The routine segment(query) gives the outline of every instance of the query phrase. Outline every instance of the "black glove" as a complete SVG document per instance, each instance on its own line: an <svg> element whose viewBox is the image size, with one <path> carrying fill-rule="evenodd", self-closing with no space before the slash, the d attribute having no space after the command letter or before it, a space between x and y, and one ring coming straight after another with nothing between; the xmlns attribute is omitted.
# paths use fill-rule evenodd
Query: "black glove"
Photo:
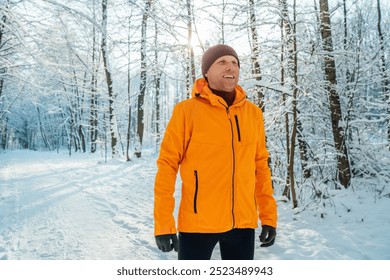
<svg viewBox="0 0 390 280"><path fill-rule="evenodd" d="M159 235L155 236L155 239L157 247L163 252L170 252L173 248L178 253L179 247L178 239L176 234L166 234L164 235ZM172 244L171 242L172 240Z"/></svg>
<svg viewBox="0 0 390 280"><path fill-rule="evenodd" d="M274 227L266 225L262 226L262 231L259 237L260 238L261 246L262 247L268 247L273 245L275 241L276 234L276 230Z"/></svg>

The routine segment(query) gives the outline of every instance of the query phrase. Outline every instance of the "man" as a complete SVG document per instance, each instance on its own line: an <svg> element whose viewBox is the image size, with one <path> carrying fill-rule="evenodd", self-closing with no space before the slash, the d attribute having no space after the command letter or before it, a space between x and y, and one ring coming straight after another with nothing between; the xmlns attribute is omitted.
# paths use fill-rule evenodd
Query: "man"
<svg viewBox="0 0 390 280"><path fill-rule="evenodd" d="M217 45L207 49L202 58L202 70L203 78L198 79L194 85L191 98L176 105L166 130L157 162L158 168L155 181L154 198L155 237L158 248L164 252L178 251L178 259L210 259L215 245L219 243L222 259L254 259L255 229L260 218L262 229L260 240L263 247L272 245L275 241L277 216L276 204L273 194L270 171L267 163L268 155L265 143L265 133L262 112L258 107L246 99L245 91L238 85L240 63L236 51L228 45ZM173 214L175 205L174 194L176 177L179 167L182 182L181 197L177 229Z"/></svg>

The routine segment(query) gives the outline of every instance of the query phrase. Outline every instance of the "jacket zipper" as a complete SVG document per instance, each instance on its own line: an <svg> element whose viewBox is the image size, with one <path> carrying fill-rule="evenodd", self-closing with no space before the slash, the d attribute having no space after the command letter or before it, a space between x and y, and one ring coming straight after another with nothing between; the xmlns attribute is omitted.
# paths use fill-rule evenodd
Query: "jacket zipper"
<svg viewBox="0 0 390 280"><path fill-rule="evenodd" d="M233 163L232 178L232 210L231 208L232 214L232 229L234 229L235 225L234 205L235 197L234 178L235 180L235 158L234 139L234 134L233 125L230 114L229 107L226 107L226 110L230 124L232 137L232 142L231 140L232 146Z"/></svg>
<svg viewBox="0 0 390 280"><path fill-rule="evenodd" d="M193 204L194 209L194 213L197 214L197 203L198 187L198 174L197 170L194 170L195 182L195 187L194 202L194 206Z"/></svg>
<svg viewBox="0 0 390 280"><path fill-rule="evenodd" d="M236 115L234 115L235 119L236 125L238 136L238 142L242 142L241 141L240 126L239 125L238 116Z"/></svg>

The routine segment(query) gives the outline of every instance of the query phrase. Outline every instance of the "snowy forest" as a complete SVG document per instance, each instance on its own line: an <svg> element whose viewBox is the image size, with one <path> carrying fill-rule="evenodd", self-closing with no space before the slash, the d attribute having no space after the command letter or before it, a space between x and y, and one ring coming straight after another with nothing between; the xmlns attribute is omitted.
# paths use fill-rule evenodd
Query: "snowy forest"
<svg viewBox="0 0 390 280"><path fill-rule="evenodd" d="M333 189L346 189L361 186L369 187L379 196L389 196L390 172L390 21L390 4L388 0L203 0L0 0L0 150L68 151L70 157L77 153L101 153L106 160L142 158L144 149L151 148L158 154L159 146L173 107L180 101L189 98L194 81L201 76L200 63L202 54L208 47L218 43L225 43L236 49L239 55L241 67L239 84L246 90L249 99L258 105L264 112L271 171L275 190L289 200L294 208L310 199L320 200L327 195L323 186Z"/></svg>

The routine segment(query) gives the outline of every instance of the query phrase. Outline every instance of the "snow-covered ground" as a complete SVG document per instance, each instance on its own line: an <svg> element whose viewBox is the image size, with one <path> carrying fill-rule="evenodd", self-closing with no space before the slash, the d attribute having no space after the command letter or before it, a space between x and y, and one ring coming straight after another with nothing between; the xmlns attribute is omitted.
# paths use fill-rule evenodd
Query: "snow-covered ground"
<svg viewBox="0 0 390 280"><path fill-rule="evenodd" d="M156 153L146 150L141 159L134 158L129 162L110 160L106 162L98 155L74 154L70 157L64 152L5 151L0 153L0 260L146 260L177 259L176 252L162 253L156 248L153 233L153 185L156 168ZM319 205L316 212L310 207L293 212L290 203L278 201L279 220L276 244L269 248L260 248L258 239L254 258L262 260L390 260L390 199L386 196L379 196L370 187L353 189L330 192L331 196L326 207ZM217 247L212 259L220 259Z"/></svg>

